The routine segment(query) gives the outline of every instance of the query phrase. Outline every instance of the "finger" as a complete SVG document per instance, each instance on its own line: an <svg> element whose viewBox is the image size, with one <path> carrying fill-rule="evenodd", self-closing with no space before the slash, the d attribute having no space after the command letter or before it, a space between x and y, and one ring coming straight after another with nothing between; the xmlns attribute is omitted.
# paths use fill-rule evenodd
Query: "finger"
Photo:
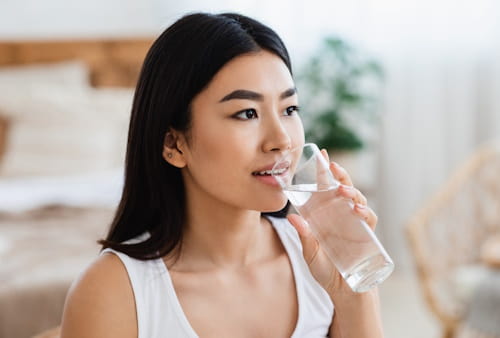
<svg viewBox="0 0 500 338"><path fill-rule="evenodd" d="M323 149L319 152L321 152L322 157L318 157L316 160L316 173L318 188L321 189L330 187L332 182L330 169L329 168L328 154L327 154L326 150Z"/></svg>
<svg viewBox="0 0 500 338"><path fill-rule="evenodd" d="M355 203L363 205L367 205L367 200L366 198L359 190L352 186L345 185L341 185L338 190L339 194L342 196L346 198L352 199Z"/></svg>
<svg viewBox="0 0 500 338"><path fill-rule="evenodd" d="M330 162L330 169L336 179L342 184L352 186L352 181L350 176L344 168L339 165L335 162Z"/></svg>
<svg viewBox="0 0 500 338"><path fill-rule="evenodd" d="M319 244L312 232L309 226L306 222L300 215L294 214L288 214L287 218L297 231L303 248L303 254L306 261L309 264L314 260L318 252L319 248Z"/></svg>
<svg viewBox="0 0 500 338"><path fill-rule="evenodd" d="M354 209L355 213L359 215L370 227L373 231L374 230L376 226L378 221L378 217L372 209L368 206L359 204L355 204Z"/></svg>
<svg viewBox="0 0 500 338"><path fill-rule="evenodd" d="M329 160L329 156L327 150L325 149L321 149L321 152L323 156L328 163L330 162Z"/></svg>

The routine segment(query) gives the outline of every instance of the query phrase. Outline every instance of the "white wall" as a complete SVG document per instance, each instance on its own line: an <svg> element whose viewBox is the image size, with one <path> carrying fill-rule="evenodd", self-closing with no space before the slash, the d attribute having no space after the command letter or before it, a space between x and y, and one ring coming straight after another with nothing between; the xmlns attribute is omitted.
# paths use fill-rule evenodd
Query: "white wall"
<svg viewBox="0 0 500 338"><path fill-rule="evenodd" d="M41 39L59 37L67 38L80 37L122 36L156 34L184 13L191 11L208 11L215 12L227 10L235 10L247 13L253 13L259 1L230 0L181 0L80 0L0 0L0 39Z"/></svg>
<svg viewBox="0 0 500 338"><path fill-rule="evenodd" d="M62 0L1 0L0 5L0 39L12 39L27 38L25 39L62 37L64 38L102 36L136 35L149 34L158 30L158 25L152 1L116 0L90 0L80 1L70 0L66 1Z"/></svg>

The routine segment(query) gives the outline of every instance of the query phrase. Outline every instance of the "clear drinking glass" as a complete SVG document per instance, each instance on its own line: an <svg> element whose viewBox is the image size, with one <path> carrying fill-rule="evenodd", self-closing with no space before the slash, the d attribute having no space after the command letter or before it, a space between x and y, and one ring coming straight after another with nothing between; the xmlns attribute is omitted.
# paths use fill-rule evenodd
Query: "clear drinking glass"
<svg viewBox="0 0 500 338"><path fill-rule="evenodd" d="M329 164L315 144L307 143L304 147L289 151L275 165L272 171L273 175L296 210L308 223L313 233L330 259L352 290L356 292L364 292L381 283L391 274L394 268L393 262L370 227L353 211L354 204L351 200L338 195L337 188L341 185L334 177L329 168Z"/></svg>

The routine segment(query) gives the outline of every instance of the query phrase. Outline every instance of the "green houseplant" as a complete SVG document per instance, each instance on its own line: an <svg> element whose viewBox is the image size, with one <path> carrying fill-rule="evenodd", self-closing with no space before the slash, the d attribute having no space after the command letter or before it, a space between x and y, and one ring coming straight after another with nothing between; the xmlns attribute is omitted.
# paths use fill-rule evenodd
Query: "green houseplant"
<svg viewBox="0 0 500 338"><path fill-rule="evenodd" d="M349 151L361 149L364 145L363 138L355 126L362 122L373 122L376 118L376 105L379 100L384 75L381 65L375 60L366 56L354 48L346 41L339 37L329 36L324 39L318 51L307 63L298 77L298 86L303 102L306 139L330 151Z"/></svg>

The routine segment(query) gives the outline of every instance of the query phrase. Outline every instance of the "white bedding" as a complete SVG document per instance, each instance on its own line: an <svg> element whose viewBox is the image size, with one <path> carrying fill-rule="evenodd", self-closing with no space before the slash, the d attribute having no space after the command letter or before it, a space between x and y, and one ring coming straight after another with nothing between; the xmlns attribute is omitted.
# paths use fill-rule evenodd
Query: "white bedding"
<svg viewBox="0 0 500 338"><path fill-rule="evenodd" d="M21 212L44 207L56 205L79 207L116 207L119 201L123 185L123 171L119 169L83 175L79 175L56 177L41 177L0 179L0 212Z"/></svg>

